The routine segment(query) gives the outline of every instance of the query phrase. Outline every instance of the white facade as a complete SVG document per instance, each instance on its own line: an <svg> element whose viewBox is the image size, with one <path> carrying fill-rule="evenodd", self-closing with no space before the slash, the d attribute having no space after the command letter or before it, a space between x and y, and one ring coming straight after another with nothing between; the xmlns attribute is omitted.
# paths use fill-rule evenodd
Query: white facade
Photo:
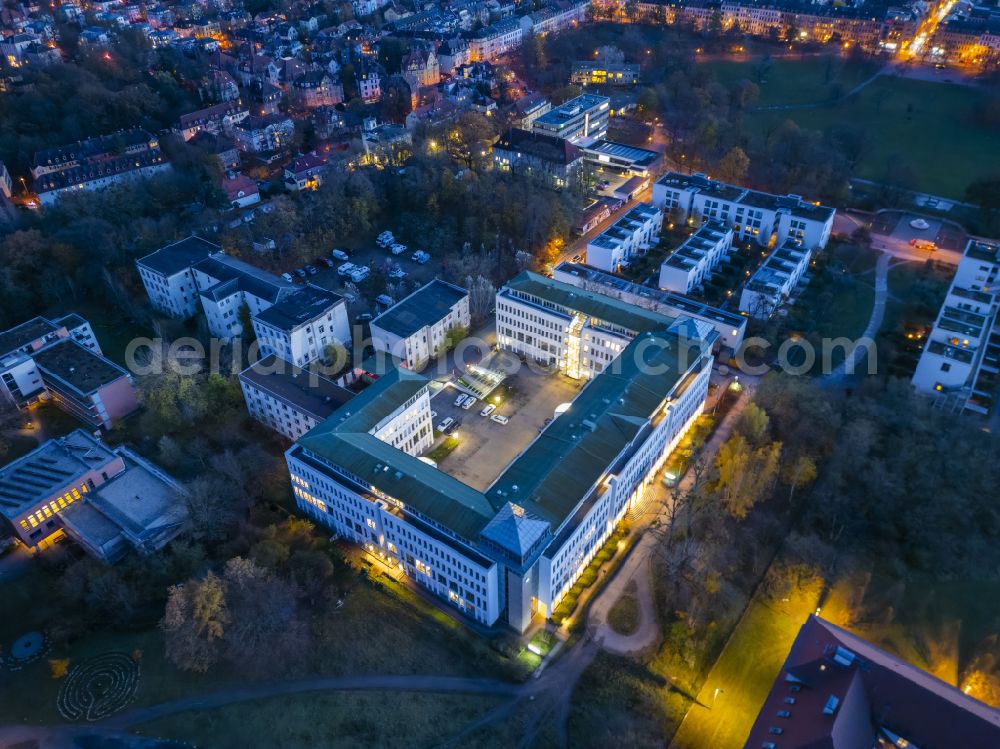
<svg viewBox="0 0 1000 749"><path fill-rule="evenodd" d="M561 138L580 145L585 145L606 137L610 111L610 98L591 94L583 94L537 117L532 123L532 131Z"/></svg>
<svg viewBox="0 0 1000 749"><path fill-rule="evenodd" d="M664 215L650 203L639 203L613 225L588 243L586 252L587 265L609 272L616 272L623 262L628 262L634 254L643 253L658 241Z"/></svg>
<svg viewBox="0 0 1000 749"><path fill-rule="evenodd" d="M814 251L825 247L832 231L835 210L805 201L794 195L782 196L772 195L714 181L701 174L688 175L672 172L663 176L653 187L653 203L667 215L676 214L690 222L699 222L709 219L715 219L732 228L737 237L767 246L773 238L779 246L789 239L801 242L807 248Z"/></svg>
<svg viewBox="0 0 1000 749"><path fill-rule="evenodd" d="M373 345L377 351L387 352L401 360L411 369L418 369L431 358L437 356L445 349L448 333L457 328L469 329L471 322L468 294L466 290L439 280L435 280L416 291L373 320L370 326Z"/></svg>
<svg viewBox="0 0 1000 749"><path fill-rule="evenodd" d="M739 310L757 319L768 319L789 296L807 270L812 256L811 250L790 240L773 251L747 282L741 293Z"/></svg>
<svg viewBox="0 0 1000 749"><path fill-rule="evenodd" d="M222 247L193 236L164 247L137 261L136 265L152 305L158 311L176 319L188 319L198 312L199 295L192 265L216 252L220 252Z"/></svg>
<svg viewBox="0 0 1000 749"><path fill-rule="evenodd" d="M969 241L950 288L926 343L912 379L913 386L919 392L955 401L956 406L981 415L989 414L994 409L995 383L1000 372L1000 344L994 342L997 315L1000 309L996 291L996 280L1000 272L1000 243L974 239Z"/></svg>
<svg viewBox="0 0 1000 749"><path fill-rule="evenodd" d="M479 35L469 41L470 56L472 61L495 61L500 57L513 51L521 45L524 33L519 19L513 18L508 18L482 30Z"/></svg>
<svg viewBox="0 0 1000 749"><path fill-rule="evenodd" d="M703 283L706 278L710 277L712 270L722 262L732 249L733 231L720 222L709 220L681 244L667 255L660 267L659 280L659 288L685 294L689 294Z"/></svg>
<svg viewBox="0 0 1000 749"><path fill-rule="evenodd" d="M312 287L291 294L279 303L255 316L252 323L262 355L274 354L297 366L304 366L314 361L326 358L325 351L330 344L339 344L345 347L350 347L351 335L345 300L338 295L326 293Z"/></svg>

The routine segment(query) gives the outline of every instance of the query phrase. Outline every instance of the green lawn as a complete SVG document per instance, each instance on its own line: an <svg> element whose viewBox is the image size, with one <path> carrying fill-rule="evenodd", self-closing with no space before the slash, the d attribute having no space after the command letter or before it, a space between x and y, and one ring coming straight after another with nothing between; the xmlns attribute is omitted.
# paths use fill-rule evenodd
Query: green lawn
<svg viewBox="0 0 1000 749"><path fill-rule="evenodd" d="M755 106L763 107L780 105L824 103L840 97L871 76L878 68L877 64L865 61L845 61L836 57L818 57L799 60L780 59L764 63L760 58L746 61L712 61L703 63L700 67L712 71L722 83L728 86L746 78L759 86L761 94Z"/></svg>
<svg viewBox="0 0 1000 749"><path fill-rule="evenodd" d="M775 112L759 112L748 118L762 134L780 120L791 119L805 129L828 131L841 127L862 128L864 147L855 176L880 183L890 177L890 164L900 164L897 174L904 171L912 176L903 179L904 187L952 198L962 198L966 186L975 178L1000 172L1000 150L995 129L975 123L974 110L986 95L975 87L886 76L880 78L851 99L834 105Z"/></svg>
<svg viewBox="0 0 1000 749"><path fill-rule="evenodd" d="M819 580L813 585L792 592L788 601L776 606L755 598L702 686L698 696L698 703L691 706L671 746L675 749L738 749L743 746L750 729L776 677L801 626L815 607L819 592Z"/></svg>
<svg viewBox="0 0 1000 749"><path fill-rule="evenodd" d="M482 696L405 693L344 693L308 694L243 703L209 711L184 714L146 724L140 730L143 736L186 740L194 746L215 749L240 749L253 746L266 746L272 749L295 749L326 746L347 749L374 747L408 747L433 745L457 733L467 724L480 718L498 703L497 699Z"/></svg>
<svg viewBox="0 0 1000 749"><path fill-rule="evenodd" d="M616 601L608 613L608 624L613 630L623 635L630 635L638 629L640 612L639 605L636 595L636 582L630 582L622 596Z"/></svg>

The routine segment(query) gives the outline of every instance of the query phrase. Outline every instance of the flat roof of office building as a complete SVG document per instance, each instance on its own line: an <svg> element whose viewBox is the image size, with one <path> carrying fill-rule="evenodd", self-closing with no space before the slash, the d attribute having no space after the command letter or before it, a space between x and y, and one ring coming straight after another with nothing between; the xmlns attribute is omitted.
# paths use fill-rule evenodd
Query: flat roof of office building
<svg viewBox="0 0 1000 749"><path fill-rule="evenodd" d="M87 395L117 380L129 376L126 370L81 345L71 338L63 338L31 355L42 372L45 379L57 378L82 395Z"/></svg>
<svg viewBox="0 0 1000 749"><path fill-rule="evenodd" d="M165 246L138 260L137 264L169 277L186 269L192 265L216 252L221 252L223 247L196 236L191 236L182 240Z"/></svg>
<svg viewBox="0 0 1000 749"><path fill-rule="evenodd" d="M408 337L446 317L455 305L468 295L468 290L435 278L409 295L372 320L371 325L404 338Z"/></svg>
<svg viewBox="0 0 1000 749"><path fill-rule="evenodd" d="M57 326L43 317L36 317L0 333L0 357L18 349L57 330Z"/></svg>
<svg viewBox="0 0 1000 749"><path fill-rule="evenodd" d="M318 420L326 419L336 410L351 400L356 395L351 391L342 387L318 373L301 369L272 354L240 372L240 379L303 412L310 414Z"/></svg>
<svg viewBox="0 0 1000 749"><path fill-rule="evenodd" d="M275 304L255 316L258 321L283 331L290 332L322 315L343 301L343 297L331 291L312 285L307 285L283 297Z"/></svg>

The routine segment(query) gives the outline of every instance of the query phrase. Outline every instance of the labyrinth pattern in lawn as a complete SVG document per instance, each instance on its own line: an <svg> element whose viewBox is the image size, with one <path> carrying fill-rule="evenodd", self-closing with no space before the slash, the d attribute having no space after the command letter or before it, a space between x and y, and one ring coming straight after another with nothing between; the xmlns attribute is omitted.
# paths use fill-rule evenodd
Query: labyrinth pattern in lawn
<svg viewBox="0 0 1000 749"><path fill-rule="evenodd" d="M127 706L133 699L137 688L140 672L139 666L127 653L111 652L84 661L71 669L58 694L57 707L63 717L71 721L97 721L107 717Z"/></svg>

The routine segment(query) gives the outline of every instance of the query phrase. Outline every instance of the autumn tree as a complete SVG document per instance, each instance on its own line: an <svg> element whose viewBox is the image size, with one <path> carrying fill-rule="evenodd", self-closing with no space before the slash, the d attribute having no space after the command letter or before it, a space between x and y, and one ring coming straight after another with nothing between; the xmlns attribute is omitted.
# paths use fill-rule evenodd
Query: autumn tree
<svg viewBox="0 0 1000 749"><path fill-rule="evenodd" d="M781 442L774 442L755 448L739 433L732 435L720 448L716 462L718 474L716 492L720 502L731 515L740 520L744 519L755 504L764 499L772 488L778 475L781 451Z"/></svg>
<svg viewBox="0 0 1000 749"><path fill-rule="evenodd" d="M223 654L223 638L230 620L223 580L210 572L200 581L193 580L181 585L172 586L169 590L165 614L159 626L165 633L167 658L180 669L203 673L220 660Z"/></svg>

